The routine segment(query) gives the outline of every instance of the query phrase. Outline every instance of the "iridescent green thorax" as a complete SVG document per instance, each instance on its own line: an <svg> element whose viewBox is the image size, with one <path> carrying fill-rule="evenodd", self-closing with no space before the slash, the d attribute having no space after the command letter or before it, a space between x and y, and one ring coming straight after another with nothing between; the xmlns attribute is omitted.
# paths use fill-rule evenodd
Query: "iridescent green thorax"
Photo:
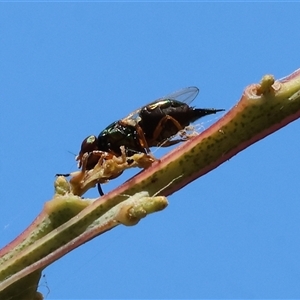
<svg viewBox="0 0 300 300"><path fill-rule="evenodd" d="M139 142L135 126L127 125L123 125L118 121L111 124L107 127L99 134L98 139L98 148L102 151L112 152L117 155L121 155L120 146L124 146L126 151L126 155L130 156L136 153L145 152L144 148L142 148Z"/></svg>

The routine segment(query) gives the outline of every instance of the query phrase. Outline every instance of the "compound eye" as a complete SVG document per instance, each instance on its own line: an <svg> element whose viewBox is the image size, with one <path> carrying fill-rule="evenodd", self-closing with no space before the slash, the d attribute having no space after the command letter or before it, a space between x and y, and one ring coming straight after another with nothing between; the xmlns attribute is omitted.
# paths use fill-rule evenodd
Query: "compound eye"
<svg viewBox="0 0 300 300"><path fill-rule="evenodd" d="M81 145L81 149L79 153L75 158L76 161L78 161L78 165L79 169L81 167L83 162L82 160L85 153L90 153L96 150L98 150L98 140L96 136L92 135L90 136L89 136L85 139L83 141ZM97 160L95 164L93 161L93 166L91 167L89 165L89 168L91 168L97 163Z"/></svg>
<svg viewBox="0 0 300 300"><path fill-rule="evenodd" d="M96 136L92 135L90 136L89 136L85 139L83 141L81 145L81 147L80 154L83 155L85 153L89 153L94 151L98 149L98 141Z"/></svg>

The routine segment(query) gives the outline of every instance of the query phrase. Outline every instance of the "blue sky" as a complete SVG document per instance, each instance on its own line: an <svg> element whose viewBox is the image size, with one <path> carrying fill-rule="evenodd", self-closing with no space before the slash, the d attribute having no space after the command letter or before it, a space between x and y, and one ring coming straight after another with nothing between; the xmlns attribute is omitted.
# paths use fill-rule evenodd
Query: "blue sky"
<svg viewBox="0 0 300 300"><path fill-rule="evenodd" d="M279 79L300 67L299 3L116 3L91 3L0 3L0 96L1 100L0 161L2 214L0 220L0 247L4 246L29 225L53 194L54 174L77 170L73 153L77 155L82 139L91 134L97 134L109 124L148 102L184 87L194 85L200 87L200 93L192 104L198 107L210 107L230 109L238 100L244 88L249 84L258 82L264 74L273 74ZM300 298L300 267L299 216L300 210L298 184L300 162L298 136L300 122L296 121L237 155L212 172L194 182L169 198L170 204L166 210L142 220L138 226L130 228L120 226L74 251L46 269L41 283L51 289L46 299L130 298ZM129 171L102 187L106 192L117 186L135 173ZM206 129L216 117L208 117L200 122ZM97 197L96 189L88 192L87 197ZM159 149L155 154L158 158L165 152ZM47 288L41 287L41 291L47 294Z"/></svg>

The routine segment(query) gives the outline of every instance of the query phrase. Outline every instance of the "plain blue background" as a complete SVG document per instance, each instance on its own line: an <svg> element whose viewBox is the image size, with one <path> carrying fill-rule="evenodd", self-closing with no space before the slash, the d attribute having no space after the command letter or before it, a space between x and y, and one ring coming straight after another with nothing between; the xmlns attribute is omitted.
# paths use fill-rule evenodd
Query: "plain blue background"
<svg viewBox="0 0 300 300"><path fill-rule="evenodd" d="M243 90L249 84L259 82L264 74L273 74L277 78L284 77L300 67L300 32L299 3L116 3L0 3L0 111L1 117L0 144L1 196L0 246L4 246L28 226L53 194L54 173L65 173L76 170L74 156L78 151L82 140L90 134L97 134L113 121L117 120L150 101L187 86L197 85L201 92L192 104L198 107L230 108L238 101ZM194 182L169 198L170 204L165 211L148 217L132 228L119 227L72 252L46 269L41 284L41 291L47 295L46 299L128 298L300 298L299 181L299 138L300 122L296 121L237 155L212 172ZM137 172L129 171L102 187L107 192ZM214 115L198 122L205 128L217 119ZM166 151L159 149L155 154L159 158ZM95 188L87 196L98 197Z"/></svg>

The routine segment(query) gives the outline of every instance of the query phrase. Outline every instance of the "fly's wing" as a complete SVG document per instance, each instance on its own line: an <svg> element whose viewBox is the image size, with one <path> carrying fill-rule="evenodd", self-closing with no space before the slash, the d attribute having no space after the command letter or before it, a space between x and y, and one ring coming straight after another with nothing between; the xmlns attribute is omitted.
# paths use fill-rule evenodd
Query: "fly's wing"
<svg viewBox="0 0 300 300"><path fill-rule="evenodd" d="M167 95L159 99L158 99L152 103L150 104L152 104L158 101L165 100L176 100L182 102L183 102L189 105L197 96L199 92L199 90L197 87L193 86L185 88L182 89Z"/></svg>
<svg viewBox="0 0 300 300"><path fill-rule="evenodd" d="M133 127L135 122L135 124L140 121L139 120L139 114L142 108L147 106L151 106L156 103L163 100L176 100L182 102L183 102L189 105L197 96L199 92L198 88L194 86L190 87L184 88L182 89L167 95L152 102L134 111L124 118L124 119L121 120L124 121L128 124L132 123Z"/></svg>
<svg viewBox="0 0 300 300"><path fill-rule="evenodd" d="M133 126L135 126L139 121L139 114L142 108L142 107L134 111L121 120L123 122L126 124Z"/></svg>

